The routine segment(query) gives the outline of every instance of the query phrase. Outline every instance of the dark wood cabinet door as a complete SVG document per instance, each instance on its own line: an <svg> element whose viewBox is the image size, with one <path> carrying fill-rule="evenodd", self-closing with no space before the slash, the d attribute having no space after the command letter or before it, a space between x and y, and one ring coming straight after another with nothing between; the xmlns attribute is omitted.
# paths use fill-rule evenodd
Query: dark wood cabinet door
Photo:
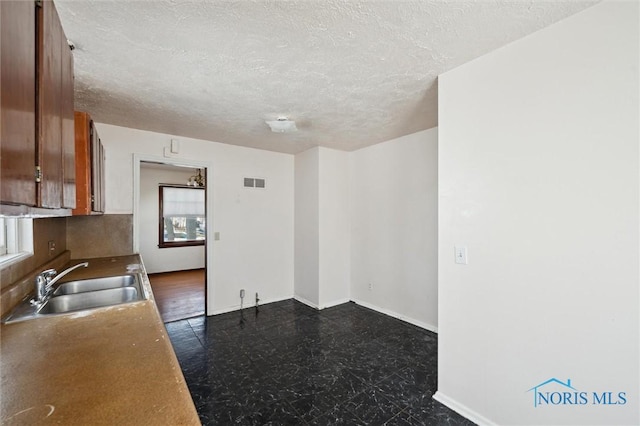
<svg viewBox="0 0 640 426"><path fill-rule="evenodd" d="M62 59L62 94L61 101L62 115L61 130L63 165L62 163L63 175L63 208L74 208L76 204L76 181L75 158L75 136L74 113L74 88L73 57L65 37L63 43L60 47Z"/></svg>
<svg viewBox="0 0 640 426"><path fill-rule="evenodd" d="M73 215L87 215L91 214L91 119L87 113L75 111L75 140L76 162L76 205L73 211Z"/></svg>
<svg viewBox="0 0 640 426"><path fill-rule="evenodd" d="M95 212L104 213L105 209L105 180L104 176L105 172L105 156L104 147L94 128L94 133L96 134L97 152L95 163L95 165L92 171L93 185L93 211Z"/></svg>
<svg viewBox="0 0 640 426"><path fill-rule="evenodd" d="M35 19L36 7L33 1L2 1L0 3L0 68L1 89L0 134L0 198L3 203L33 206L37 204L35 173L36 149L36 62L36 42Z"/></svg>
<svg viewBox="0 0 640 426"><path fill-rule="evenodd" d="M76 205L72 215L90 215L104 212L104 149L89 113L75 111L75 138L76 160Z"/></svg>
<svg viewBox="0 0 640 426"><path fill-rule="evenodd" d="M60 52L60 48L64 35L53 1L46 0L42 2L42 7L37 9L38 17L37 21L38 29L38 73L38 106L39 118L38 140L39 162L42 173L42 180L39 193L39 203L41 207L52 208L60 208L62 204L62 193L63 171L61 127L62 128L61 88L62 76L62 58Z"/></svg>

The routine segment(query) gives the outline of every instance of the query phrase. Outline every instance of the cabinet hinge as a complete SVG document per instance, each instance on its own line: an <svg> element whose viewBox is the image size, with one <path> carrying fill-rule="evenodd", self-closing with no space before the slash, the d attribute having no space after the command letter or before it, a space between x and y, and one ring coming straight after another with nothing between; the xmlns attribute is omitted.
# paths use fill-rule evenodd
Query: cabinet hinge
<svg viewBox="0 0 640 426"><path fill-rule="evenodd" d="M43 7L43 1L41 0L34 0L35 4L36 7L41 8Z"/></svg>
<svg viewBox="0 0 640 426"><path fill-rule="evenodd" d="M36 183L40 183L42 179L42 171L40 166L36 166L35 171L35 181Z"/></svg>

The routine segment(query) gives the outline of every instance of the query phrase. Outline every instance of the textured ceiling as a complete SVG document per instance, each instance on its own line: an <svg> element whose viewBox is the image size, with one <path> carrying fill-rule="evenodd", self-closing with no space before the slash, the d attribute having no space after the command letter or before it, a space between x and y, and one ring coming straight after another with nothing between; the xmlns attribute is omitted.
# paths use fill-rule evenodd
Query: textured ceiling
<svg viewBox="0 0 640 426"><path fill-rule="evenodd" d="M55 0L67 37L75 43L76 109L88 111L98 122L295 154L317 145L350 151L437 125L437 75L597 3L593 0L553 0L406 1L314 0L276 1L259 0L211 1L88 1ZM285 134L272 133L264 122L285 115L296 121L298 132Z"/></svg>

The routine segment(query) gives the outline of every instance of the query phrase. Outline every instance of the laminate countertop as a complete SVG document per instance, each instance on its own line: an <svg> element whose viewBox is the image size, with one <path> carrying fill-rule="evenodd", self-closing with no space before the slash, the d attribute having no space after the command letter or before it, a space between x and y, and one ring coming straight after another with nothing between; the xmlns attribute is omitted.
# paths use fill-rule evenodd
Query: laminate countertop
<svg viewBox="0 0 640 426"><path fill-rule="evenodd" d="M128 256L88 259L89 267L77 269L65 277L64 281L77 279L126 274L128 265L140 265L144 286L149 296L149 300L74 313L1 325L0 330L0 424L9 425L62 424L70 425L200 425L199 419L184 378L155 303L147 276L139 256ZM82 262L74 259L70 265Z"/></svg>

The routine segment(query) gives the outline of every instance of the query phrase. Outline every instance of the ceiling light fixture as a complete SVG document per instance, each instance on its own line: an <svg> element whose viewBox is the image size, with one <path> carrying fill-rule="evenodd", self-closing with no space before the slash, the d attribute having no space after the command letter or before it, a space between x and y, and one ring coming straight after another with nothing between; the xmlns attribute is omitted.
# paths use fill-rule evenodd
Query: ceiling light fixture
<svg viewBox="0 0 640 426"><path fill-rule="evenodd" d="M269 126L273 132L282 133L287 133L297 131L297 128L294 120L290 120L286 117L278 117L277 120L271 121L265 121Z"/></svg>
<svg viewBox="0 0 640 426"><path fill-rule="evenodd" d="M201 173L201 169L197 169L197 174L192 176L188 179L187 185L189 186L200 187L204 187L205 185L205 179L203 175Z"/></svg>

